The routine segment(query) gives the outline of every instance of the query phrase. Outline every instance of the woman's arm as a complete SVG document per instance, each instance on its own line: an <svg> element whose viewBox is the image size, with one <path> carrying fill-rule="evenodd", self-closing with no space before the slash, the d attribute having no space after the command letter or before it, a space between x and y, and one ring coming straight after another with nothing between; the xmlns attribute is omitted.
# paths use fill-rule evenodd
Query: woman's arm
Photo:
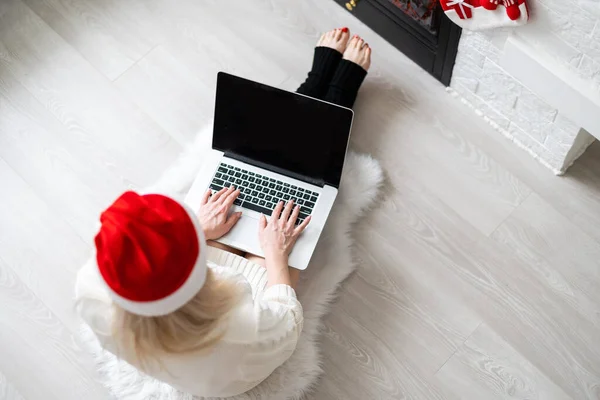
<svg viewBox="0 0 600 400"><path fill-rule="evenodd" d="M258 328L259 338L261 342L268 341L272 342L274 346L279 346L294 350L298 338L303 328L303 310L301 305L296 296L294 289L289 284L274 284L265 290L262 295L255 304L255 311L257 314L259 322Z"/></svg>
<svg viewBox="0 0 600 400"><path fill-rule="evenodd" d="M287 360L294 353L303 328L303 312L302 307L296 296L295 292L288 284L276 284L269 287L263 292L259 292L255 299L249 298L247 307L239 307L238 312L242 315L232 315L232 321L242 321L243 326L235 328L240 332L245 332L240 339L249 345L245 350L245 355L235 367L244 373L245 380L257 382L262 381ZM246 325L248 321L252 321L252 326ZM248 319L250 313L254 315Z"/></svg>
<svg viewBox="0 0 600 400"><path fill-rule="evenodd" d="M298 272L293 273L296 279L292 279L289 266L288 265L289 255L298 238L310 221L310 216L305 219L299 226L295 225L300 210L299 206L294 207L293 201L289 201L284 209L283 202L279 202L268 221L264 215L261 218L259 225L259 237L262 248L265 254L265 262L267 270L268 280L267 288L281 283L295 288Z"/></svg>
<svg viewBox="0 0 600 400"><path fill-rule="evenodd" d="M268 288L274 285L281 284L287 285L293 287L289 269L288 264L288 257L283 255L276 255L272 256L266 256L265 261L267 272L267 280L268 278L267 288Z"/></svg>
<svg viewBox="0 0 600 400"><path fill-rule="evenodd" d="M303 310L293 287L297 280L297 272L291 273L288 264L289 255L298 237L311 219L309 217L300 226L295 225L299 211L299 207L293 208L293 202L289 202L286 207L280 202L276 207L269 220L262 216L259 225L259 236L262 248L265 255L264 264L267 270L267 289L258 295L254 302L254 319L256 326L253 344L258 345L257 354L253 355L253 360L263 357L259 363L253 362L252 368L244 372L257 381L264 379L293 354L303 328ZM268 353L268 357L262 356Z"/></svg>

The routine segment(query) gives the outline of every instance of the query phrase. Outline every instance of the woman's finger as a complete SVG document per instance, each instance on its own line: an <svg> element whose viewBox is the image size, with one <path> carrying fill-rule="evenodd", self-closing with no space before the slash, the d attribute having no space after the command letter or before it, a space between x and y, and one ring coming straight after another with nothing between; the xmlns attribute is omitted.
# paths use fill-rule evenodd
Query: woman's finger
<svg viewBox="0 0 600 400"><path fill-rule="evenodd" d="M235 224L239 221L242 215L241 211L230 215L225 223L226 229L227 227L227 232L232 229Z"/></svg>
<svg viewBox="0 0 600 400"><path fill-rule="evenodd" d="M200 203L201 206L206 205L208 202L212 193L211 189L208 189L202 197Z"/></svg>
<svg viewBox="0 0 600 400"><path fill-rule="evenodd" d="M272 213L271 218L271 219L276 221L277 220L280 218L281 213L284 206L284 202L283 201L279 201Z"/></svg>
<svg viewBox="0 0 600 400"><path fill-rule="evenodd" d="M294 227L300 211L300 206L298 205L297 204L294 208L292 213L287 223L288 228L292 228Z"/></svg>
<svg viewBox="0 0 600 400"><path fill-rule="evenodd" d="M219 201L220 203L224 203L228 201L230 196L238 190L233 186L230 186L227 191L220 197ZM239 190L238 193L239 195Z"/></svg>
<svg viewBox="0 0 600 400"><path fill-rule="evenodd" d="M259 231L261 231L265 229L267 225L267 220L264 214L261 214L259 221Z"/></svg>
<svg viewBox="0 0 600 400"><path fill-rule="evenodd" d="M293 200L290 200L287 204L282 213L280 219L285 222L287 222L290 216L293 206Z"/></svg>
<svg viewBox="0 0 600 400"><path fill-rule="evenodd" d="M309 223L311 219L311 218L310 214L294 231L294 235L298 235L303 232Z"/></svg>
<svg viewBox="0 0 600 400"><path fill-rule="evenodd" d="M215 206L215 216L220 214L224 214L227 215L229 211L230 206L226 203L220 203Z"/></svg>
<svg viewBox="0 0 600 400"><path fill-rule="evenodd" d="M223 196L221 202L228 208L230 208L233 204L236 199L239 195L240 194L240 190L231 188L230 191Z"/></svg>
<svg viewBox="0 0 600 400"><path fill-rule="evenodd" d="M210 200L211 202L215 202L227 192L231 187L229 188L224 188L214 194L213 195Z"/></svg>

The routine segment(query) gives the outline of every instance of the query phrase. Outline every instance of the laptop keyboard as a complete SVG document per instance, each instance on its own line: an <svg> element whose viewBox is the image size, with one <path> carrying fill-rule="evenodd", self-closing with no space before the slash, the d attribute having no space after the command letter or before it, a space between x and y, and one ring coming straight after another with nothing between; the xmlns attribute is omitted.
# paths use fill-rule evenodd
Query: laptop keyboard
<svg viewBox="0 0 600 400"><path fill-rule="evenodd" d="M296 223L299 224L307 217L311 214L318 198L319 194L303 188L236 167L234 167L221 162L209 187L214 191L218 191L225 187L233 186L240 190L240 194L234 203L235 205L270 216L273 210L279 201L286 203L291 200L296 204L301 206L299 216Z"/></svg>

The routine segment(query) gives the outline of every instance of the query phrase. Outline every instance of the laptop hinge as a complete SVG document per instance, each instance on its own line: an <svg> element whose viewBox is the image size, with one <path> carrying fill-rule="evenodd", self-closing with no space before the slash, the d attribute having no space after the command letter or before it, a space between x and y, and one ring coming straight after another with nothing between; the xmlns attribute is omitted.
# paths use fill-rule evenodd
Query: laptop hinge
<svg viewBox="0 0 600 400"><path fill-rule="evenodd" d="M316 179L281 168L276 167L256 160L233 153L229 152L225 152L225 156L260 168L296 179L320 187L324 187L325 183L323 180Z"/></svg>

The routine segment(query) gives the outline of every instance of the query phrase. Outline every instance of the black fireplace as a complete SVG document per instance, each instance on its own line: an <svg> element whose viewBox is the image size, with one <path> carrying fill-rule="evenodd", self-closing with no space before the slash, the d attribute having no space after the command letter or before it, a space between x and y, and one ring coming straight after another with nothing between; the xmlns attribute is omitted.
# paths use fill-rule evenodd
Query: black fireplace
<svg viewBox="0 0 600 400"><path fill-rule="evenodd" d="M461 30L444 15L438 0L334 0L375 31L420 66L445 85L449 85L457 51Z"/></svg>

